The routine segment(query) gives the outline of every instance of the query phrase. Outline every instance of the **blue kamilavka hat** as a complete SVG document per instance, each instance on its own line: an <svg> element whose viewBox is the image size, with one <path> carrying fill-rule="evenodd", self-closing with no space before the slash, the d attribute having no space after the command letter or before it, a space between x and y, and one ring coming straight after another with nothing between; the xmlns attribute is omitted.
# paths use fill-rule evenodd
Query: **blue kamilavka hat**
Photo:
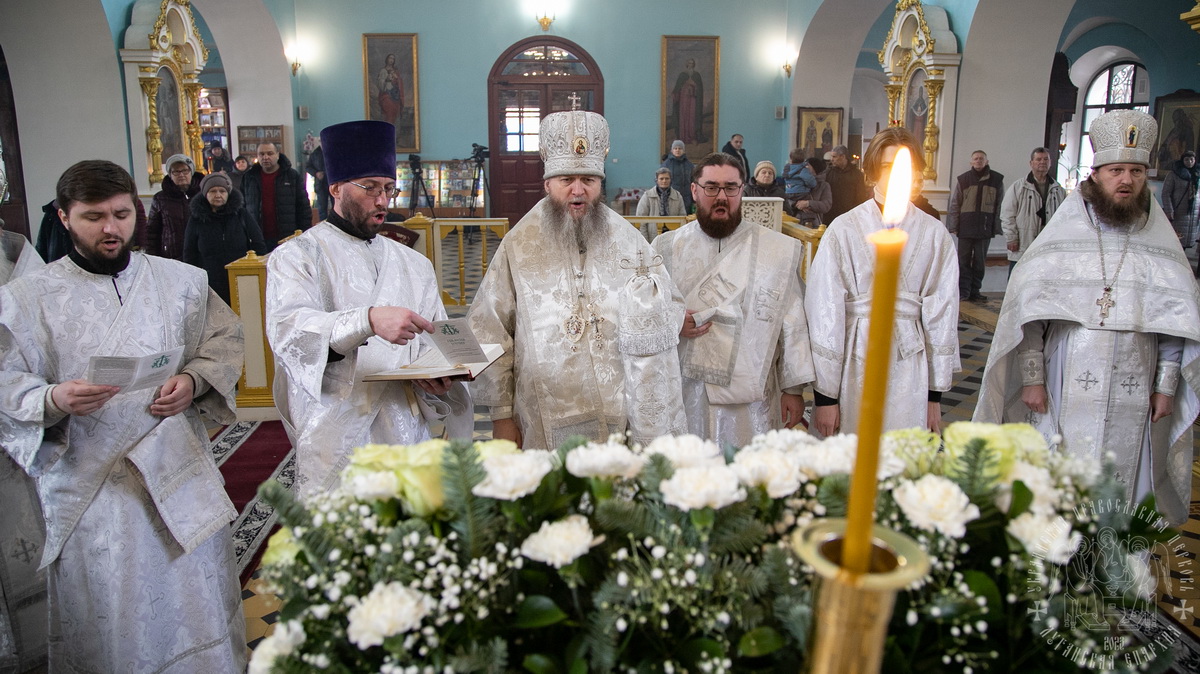
<svg viewBox="0 0 1200 674"><path fill-rule="evenodd" d="M396 174L395 127L385 121L359 120L332 125L322 130L320 134L324 156L326 178L330 185L345 181L368 177L390 178L394 179Z"/></svg>

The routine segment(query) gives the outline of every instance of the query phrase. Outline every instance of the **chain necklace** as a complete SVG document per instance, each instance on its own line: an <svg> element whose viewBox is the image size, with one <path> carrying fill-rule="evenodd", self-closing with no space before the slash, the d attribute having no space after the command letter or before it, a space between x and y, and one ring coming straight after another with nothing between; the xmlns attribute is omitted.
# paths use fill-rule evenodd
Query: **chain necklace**
<svg viewBox="0 0 1200 674"><path fill-rule="evenodd" d="M586 249L580 248L579 269L569 269L567 274L569 289L575 303L572 313L564 320L563 329L568 339L572 344L571 351L576 352L578 348L577 344L582 338L589 324L593 329L593 338L599 346L604 340L600 330L600 324L604 321L603 317L596 314L593 303L588 296L590 291L586 277L585 264ZM588 317L583 317L586 310Z"/></svg>
<svg viewBox="0 0 1200 674"><path fill-rule="evenodd" d="M1093 219L1091 208L1085 204L1085 211L1089 217L1089 222L1096 232L1098 244L1103 288L1103 293L1095 304L1100 307L1100 326L1104 326L1105 320L1109 315L1109 311L1116 303L1112 296L1112 290L1122 269L1130 246L1131 236L1131 231L1127 231L1119 260L1111 280L1107 277L1105 255L1100 225Z"/></svg>

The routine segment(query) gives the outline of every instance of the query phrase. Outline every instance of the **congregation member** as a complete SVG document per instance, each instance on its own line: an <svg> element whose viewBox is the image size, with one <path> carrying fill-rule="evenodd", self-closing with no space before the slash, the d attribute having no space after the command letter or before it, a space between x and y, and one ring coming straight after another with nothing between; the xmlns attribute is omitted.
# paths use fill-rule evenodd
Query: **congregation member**
<svg viewBox="0 0 1200 674"><path fill-rule="evenodd" d="M184 154L176 154L168 158L164 165L167 175L162 184L162 189L152 198L145 229L138 233L143 236L137 241L143 251L149 254L174 259L182 259L183 241L190 210L189 203L198 194L204 174L196 171L192 158Z"/></svg>
<svg viewBox="0 0 1200 674"><path fill-rule="evenodd" d="M318 221L326 220L328 214L329 184L326 179L324 155L322 147L319 142L309 155L305 163L306 174L313 176L316 205L318 213Z"/></svg>
<svg viewBox="0 0 1200 674"><path fill-rule="evenodd" d="M542 120L540 131L546 196L502 239L469 311L470 324L482 342L503 344L506 352L472 384L476 401L490 408L494 438L511 440L526 448L557 448L573 434L604 442L611 433L629 432L634 441L646 443L659 435L684 432L686 424L682 406L677 346L684 313L682 298L642 235L603 203L604 162L609 148L609 129L604 117L592 112L575 110L550 114Z"/></svg>
<svg viewBox="0 0 1200 674"><path fill-rule="evenodd" d="M1006 190L1001 206L1000 225L1006 240L1010 272L1023 253L1042 231L1066 196L1065 190L1049 173L1051 161L1049 151L1043 147L1038 147L1031 152L1029 164L1031 169L1024 181L1015 182Z"/></svg>
<svg viewBox="0 0 1200 674"><path fill-rule="evenodd" d="M240 188L245 198L245 207L259 225L269 250L273 250L280 240L292 235L296 230L306 230L310 226L312 214L304 180L285 155L279 152L274 143L263 143L258 146L258 164L251 166L242 176Z"/></svg>
<svg viewBox="0 0 1200 674"><path fill-rule="evenodd" d="M765 160L759 162L755 167L754 173L746 182L741 196L752 197L772 197L785 198L785 191L784 187L776 183L776 170L773 162ZM785 207L789 204L785 201Z"/></svg>
<svg viewBox="0 0 1200 674"><path fill-rule="evenodd" d="M220 172L230 173L234 168L234 162L221 144L219 140L213 140L207 156L209 164L209 173Z"/></svg>
<svg viewBox="0 0 1200 674"><path fill-rule="evenodd" d="M795 147L789 154L789 162L784 166L783 177L785 188L787 211L792 214L797 210L796 202L810 199L817 184L815 172L809 162L805 161L804 149Z"/></svg>
<svg viewBox="0 0 1200 674"><path fill-rule="evenodd" d="M744 177L737 159L721 152L706 156L697 167L692 189L697 206L697 220L655 239L653 247L684 295L687 308L678 349L683 385L683 398L689 432L722 444L745 446L755 434L795 425L804 416L803 386L814 379L799 270L803 253L799 241L741 217L741 190Z"/></svg>
<svg viewBox="0 0 1200 674"><path fill-rule="evenodd" d="M1174 230L1148 189L1146 172L1157 135L1157 124L1148 113L1121 109L1099 116L1088 131L1094 152L1093 171L1065 201L1013 270L985 369L974 420L988 422L1028 422L1049 438L1061 436L1062 448L1071 455L1098 466L1109 452L1115 454L1117 476L1126 483L1126 497L1136 501L1153 492L1159 510L1174 527L1186 521L1191 498L1192 424L1199 408L1200 294Z"/></svg>
<svg viewBox="0 0 1200 674"><path fill-rule="evenodd" d="M959 292L960 300L977 302L984 300L981 290L986 268L987 251L992 238L1000 232L999 218L1003 195L1003 175L989 168L986 152L975 150L971 156L971 169L958 176L953 189L948 213L947 224L950 233L958 236Z"/></svg>
<svg viewBox="0 0 1200 674"><path fill-rule="evenodd" d="M242 184L243 178L253 164L245 155L238 155L234 160L234 169L229 174L234 190L242 191Z"/></svg>
<svg viewBox="0 0 1200 674"><path fill-rule="evenodd" d="M241 326L235 314L210 291L202 271L178 261L132 252L137 188L128 171L110 162L90 159L71 166L57 182L59 214L75 245L68 256L0 287L0 382L7 394L0 401L0 446L35 482L46 527L40 565L46 569L49 616L48 671L141 672L183 671L236 672L245 669L245 627L229 525L236 515L210 453L206 425L234 422L234 391L244 359ZM141 357L162 353L157 361L175 373L158 386L129 390L86 380L90 356Z"/></svg>
<svg viewBox="0 0 1200 674"><path fill-rule="evenodd" d="M741 163L743 175L750 175L750 166L746 152L744 148L744 138L742 134L733 134L730 139L722 148L722 152L733 156Z"/></svg>
<svg viewBox="0 0 1200 674"><path fill-rule="evenodd" d="M242 195L234 189L228 176L223 173L214 173L206 176L200 183L199 198L193 199L190 207L191 215L185 232L183 261L206 270L209 285L226 304L231 304L229 277L225 265L241 258L250 250L262 256L268 252L258 225L244 208Z"/></svg>
<svg viewBox="0 0 1200 674"><path fill-rule="evenodd" d="M1162 207L1167 218L1174 228L1184 249L1189 249L1195 245L1200 234L1200 201L1197 197L1200 186L1200 168L1196 164L1196 152L1188 150L1177 160L1164 180L1161 193Z"/></svg>
<svg viewBox="0 0 1200 674"><path fill-rule="evenodd" d="M329 126L320 132L333 205L328 219L278 247L268 258L266 305L267 336L275 359L274 399L297 455L297 481L302 497L334 489L354 447L370 443L411 444L430 439L429 421L444 421L452 437L470 437L473 415L470 396L464 384L445 378L435 380L363 382L363 376L400 368L434 347L417 336L433 331L432 321L446 318L432 264L426 257L379 233L384 223L390 198L395 195L395 127L382 121L354 121Z"/></svg>
<svg viewBox="0 0 1200 674"><path fill-rule="evenodd" d="M671 185L671 170L664 168L659 168L655 174L655 187L644 191L642 196L639 200L636 210L636 216L682 216L687 214L682 195Z"/></svg>
<svg viewBox="0 0 1200 674"><path fill-rule="evenodd" d="M678 139L672 142L669 154L664 157L661 167L669 170L671 175L671 186L682 196L684 201L685 213L691 213L693 205L690 189L691 177L694 165L685 154L685 145L683 141Z"/></svg>
<svg viewBox="0 0 1200 674"><path fill-rule="evenodd" d="M882 208L893 161L900 147L907 147L911 154L914 183L921 181L924 163L920 147L910 132L898 126L876 134L864 156L865 174L874 186L874 197L830 223L807 276L805 303L815 370L813 428L822 435L856 432L860 411L876 251L866 236L883 229ZM943 225L910 203L900 223L894 225L909 234L901 261L896 304L894 345L885 408L884 430L918 427L939 430L941 394L951 388L953 374L960 370L958 326L958 271L953 242Z"/></svg>
<svg viewBox="0 0 1200 674"><path fill-rule="evenodd" d="M849 149L843 145L837 145L830 152L830 164L826 173L826 180L830 187L832 198L832 205L823 218L827 224L870 198L862 170L851 162Z"/></svg>
<svg viewBox="0 0 1200 674"><path fill-rule="evenodd" d="M791 204L793 214L803 225L811 227L817 227L827 222L826 216L833 204L832 190L827 180L827 165L824 159L817 157L812 157L808 162L816 176L816 184L812 191L807 199L801 199Z"/></svg>

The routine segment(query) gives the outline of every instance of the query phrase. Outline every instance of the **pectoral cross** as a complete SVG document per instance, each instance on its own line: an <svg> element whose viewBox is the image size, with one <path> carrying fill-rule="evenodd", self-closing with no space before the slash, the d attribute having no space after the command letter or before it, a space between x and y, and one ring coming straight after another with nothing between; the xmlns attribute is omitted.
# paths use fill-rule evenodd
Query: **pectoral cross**
<svg viewBox="0 0 1200 674"><path fill-rule="evenodd" d="M1115 305L1115 301L1112 298L1110 288L1105 288L1101 297L1096 301L1096 305L1100 307L1100 326L1104 326L1104 321L1109 315L1109 309Z"/></svg>

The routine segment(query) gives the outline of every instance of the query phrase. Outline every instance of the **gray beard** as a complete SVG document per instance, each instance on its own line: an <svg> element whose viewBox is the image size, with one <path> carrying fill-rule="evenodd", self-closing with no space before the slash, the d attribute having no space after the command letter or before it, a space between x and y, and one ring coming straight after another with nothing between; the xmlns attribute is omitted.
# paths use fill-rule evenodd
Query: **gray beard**
<svg viewBox="0 0 1200 674"><path fill-rule="evenodd" d="M593 248L607 239L609 225L605 214L601 208L599 199L591 203L583 215L576 221L568 212L566 206L551 198L546 201L543 230L552 247L564 253L571 254Z"/></svg>

